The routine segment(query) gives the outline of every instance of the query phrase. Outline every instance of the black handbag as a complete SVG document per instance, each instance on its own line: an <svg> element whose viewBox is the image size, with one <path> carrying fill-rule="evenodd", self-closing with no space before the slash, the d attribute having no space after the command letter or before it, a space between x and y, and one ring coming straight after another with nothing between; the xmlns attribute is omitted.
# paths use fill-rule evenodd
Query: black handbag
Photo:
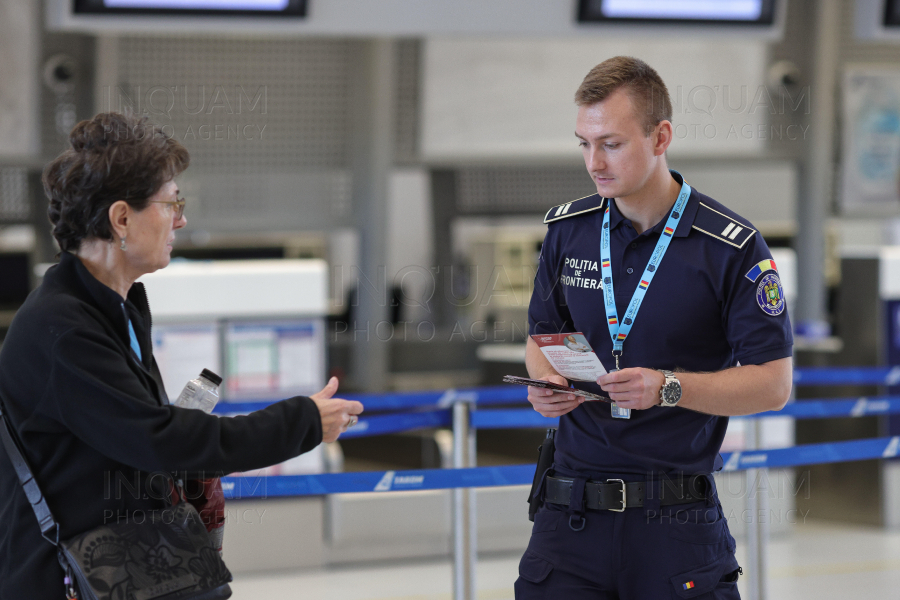
<svg viewBox="0 0 900 600"><path fill-rule="evenodd" d="M229 586L232 577L216 549L212 547L207 531L196 509L182 500L169 508L130 515L127 521L97 527L64 541L59 540L59 528L5 418L0 405L0 436L38 521L43 537L56 546L60 563L65 573L66 592L69 599L91 600L152 600L156 599L203 600L225 599L233 595Z"/></svg>

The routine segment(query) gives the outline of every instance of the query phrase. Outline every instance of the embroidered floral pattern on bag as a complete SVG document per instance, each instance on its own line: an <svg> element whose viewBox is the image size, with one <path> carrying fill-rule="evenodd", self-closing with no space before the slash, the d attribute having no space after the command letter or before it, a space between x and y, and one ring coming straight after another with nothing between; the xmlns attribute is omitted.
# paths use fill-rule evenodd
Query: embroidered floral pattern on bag
<svg viewBox="0 0 900 600"><path fill-rule="evenodd" d="M148 599L164 597L173 598L199 590L209 589L224 585L232 579L217 550L210 545L208 534L196 510L190 505L183 503L170 509L144 514L129 515L129 521L95 529L64 543L68 560L79 565L88 585L96 594L98 600L133 600L137 597Z"/></svg>
<svg viewBox="0 0 900 600"><path fill-rule="evenodd" d="M200 585L210 585L214 582L223 580L221 579L228 575L227 569L224 569L224 564L219 558L219 554L217 550L212 548L205 548L200 551L200 557L191 559L189 563L189 568L200 580Z"/></svg>
<svg viewBox="0 0 900 600"><path fill-rule="evenodd" d="M113 536L102 536L87 545L83 554L85 567L85 572L88 573L93 569L105 566L120 566L124 564L127 550L126 546Z"/></svg>

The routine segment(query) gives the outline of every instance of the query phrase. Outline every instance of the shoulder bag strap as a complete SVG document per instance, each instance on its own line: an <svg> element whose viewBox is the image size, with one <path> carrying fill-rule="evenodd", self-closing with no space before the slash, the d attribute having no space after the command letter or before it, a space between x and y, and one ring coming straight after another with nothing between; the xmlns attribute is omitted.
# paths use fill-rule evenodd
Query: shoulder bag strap
<svg viewBox="0 0 900 600"><path fill-rule="evenodd" d="M18 478L31 505L39 524L43 537L56 546L59 542L59 528L25 458L14 438L11 426L4 416L2 402L0 402L0 437L15 470Z"/></svg>

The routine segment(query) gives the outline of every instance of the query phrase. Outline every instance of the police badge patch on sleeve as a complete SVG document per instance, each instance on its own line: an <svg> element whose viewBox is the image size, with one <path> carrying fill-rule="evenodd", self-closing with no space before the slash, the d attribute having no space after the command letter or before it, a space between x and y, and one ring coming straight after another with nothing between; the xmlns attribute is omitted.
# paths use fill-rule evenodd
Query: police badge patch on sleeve
<svg viewBox="0 0 900 600"><path fill-rule="evenodd" d="M759 306L765 313L771 316L776 316L782 313L785 308L785 302L783 290L780 280L777 273L773 272L765 275L761 280L757 288L756 297Z"/></svg>

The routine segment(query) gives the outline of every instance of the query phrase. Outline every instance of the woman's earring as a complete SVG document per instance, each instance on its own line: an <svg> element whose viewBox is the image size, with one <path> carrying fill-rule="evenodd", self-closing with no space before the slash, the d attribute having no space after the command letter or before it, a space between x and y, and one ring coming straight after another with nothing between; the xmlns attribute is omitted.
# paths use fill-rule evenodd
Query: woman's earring
<svg viewBox="0 0 900 600"><path fill-rule="evenodd" d="M121 240L120 250L125 251L127 251L126 237L124 235Z"/></svg>

